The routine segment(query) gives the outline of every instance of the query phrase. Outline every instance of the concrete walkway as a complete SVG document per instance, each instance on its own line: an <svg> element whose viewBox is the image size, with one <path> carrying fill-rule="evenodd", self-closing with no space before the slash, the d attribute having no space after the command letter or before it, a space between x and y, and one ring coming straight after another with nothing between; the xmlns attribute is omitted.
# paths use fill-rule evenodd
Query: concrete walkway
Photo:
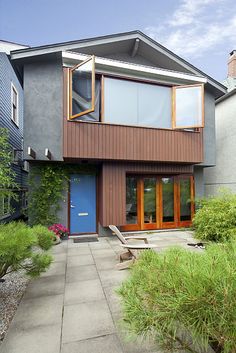
<svg viewBox="0 0 236 353"><path fill-rule="evenodd" d="M72 240L66 241L53 248L54 261L49 270L38 279L31 281L18 309L5 339L0 348L1 353L142 353L151 353L160 352L147 343L129 342L121 330L119 322L121 315L119 301L114 289L129 275L129 270L118 271L114 268L118 261L116 254L122 250L116 237L109 238L99 238L99 242L74 244ZM160 250L173 245L177 244L187 247L187 243L192 241L191 232L178 231L153 233L148 234L151 243L157 243Z"/></svg>

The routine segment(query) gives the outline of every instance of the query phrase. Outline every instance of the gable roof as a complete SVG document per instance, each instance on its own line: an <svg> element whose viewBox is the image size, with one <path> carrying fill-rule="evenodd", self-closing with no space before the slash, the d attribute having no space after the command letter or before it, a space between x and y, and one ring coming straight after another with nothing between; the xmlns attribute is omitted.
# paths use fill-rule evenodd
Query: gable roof
<svg viewBox="0 0 236 353"><path fill-rule="evenodd" d="M191 64L140 31L136 30L135 31L119 33L96 37L72 41L46 45L11 51L11 58L13 60L24 59L40 55L49 54L65 51L75 51L87 54L94 54L100 56L107 56L118 51L128 52L132 52L137 39L139 40L138 51L140 55L146 57L155 65L165 68L206 77L208 81L208 83L214 91L215 96L218 97L226 92L226 87Z"/></svg>

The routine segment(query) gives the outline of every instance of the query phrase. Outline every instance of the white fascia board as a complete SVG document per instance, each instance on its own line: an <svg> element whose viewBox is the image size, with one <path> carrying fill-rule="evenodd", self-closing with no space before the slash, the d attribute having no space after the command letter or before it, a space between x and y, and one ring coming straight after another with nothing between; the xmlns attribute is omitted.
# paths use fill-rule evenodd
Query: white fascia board
<svg viewBox="0 0 236 353"><path fill-rule="evenodd" d="M110 67L117 68L130 71L137 71L148 74L151 74L155 76L162 76L188 81L200 83L206 83L207 79L203 77L194 75L177 72L141 65L120 61L112 59L104 58L95 56L95 63L104 68ZM85 60L90 57L90 55L68 52L62 52L63 62L70 62L71 66L75 65L75 61L80 62Z"/></svg>

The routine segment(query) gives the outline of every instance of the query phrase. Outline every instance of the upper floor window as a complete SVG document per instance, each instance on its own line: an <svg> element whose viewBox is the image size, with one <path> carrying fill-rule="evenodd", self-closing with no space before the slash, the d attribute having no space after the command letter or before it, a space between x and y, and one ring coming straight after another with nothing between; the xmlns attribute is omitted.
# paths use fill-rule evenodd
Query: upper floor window
<svg viewBox="0 0 236 353"><path fill-rule="evenodd" d="M94 112L95 108L95 76L94 61L94 57L92 57L86 60L72 68L70 72L70 93L71 97L70 104L70 119L78 118L81 116Z"/></svg>
<svg viewBox="0 0 236 353"><path fill-rule="evenodd" d="M18 108L18 92L14 85L12 83L11 86L11 117L14 122L17 126L19 125Z"/></svg>
<svg viewBox="0 0 236 353"><path fill-rule="evenodd" d="M105 75L95 76L95 60L93 56L70 69L70 76L69 85L70 89L69 120L92 121L96 122L101 121L105 123L127 125L173 129L190 129L204 127L204 85L200 84L184 86L167 86L154 83L134 81L130 79L109 77Z"/></svg>

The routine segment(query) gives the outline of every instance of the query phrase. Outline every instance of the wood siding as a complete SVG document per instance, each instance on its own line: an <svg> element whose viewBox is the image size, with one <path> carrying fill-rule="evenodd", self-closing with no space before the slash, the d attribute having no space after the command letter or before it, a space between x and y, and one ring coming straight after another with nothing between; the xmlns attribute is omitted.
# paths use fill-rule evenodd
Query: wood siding
<svg viewBox="0 0 236 353"><path fill-rule="evenodd" d="M68 87L66 83L67 74L64 70L64 112L63 135L63 157L66 159L82 159L105 160L133 161L160 162L191 163L191 164L203 162L203 132L201 128L198 132L150 128L116 125L103 123L68 121Z"/></svg>
<svg viewBox="0 0 236 353"><path fill-rule="evenodd" d="M130 173L141 174L160 174L162 175L193 174L193 166L189 165L185 165L158 163L153 164L149 163L121 163L103 163L101 172L99 176L99 185L98 208L99 215L98 216L99 221L102 226L107 226L110 224L114 224L120 226L125 224L126 220L126 175Z"/></svg>

